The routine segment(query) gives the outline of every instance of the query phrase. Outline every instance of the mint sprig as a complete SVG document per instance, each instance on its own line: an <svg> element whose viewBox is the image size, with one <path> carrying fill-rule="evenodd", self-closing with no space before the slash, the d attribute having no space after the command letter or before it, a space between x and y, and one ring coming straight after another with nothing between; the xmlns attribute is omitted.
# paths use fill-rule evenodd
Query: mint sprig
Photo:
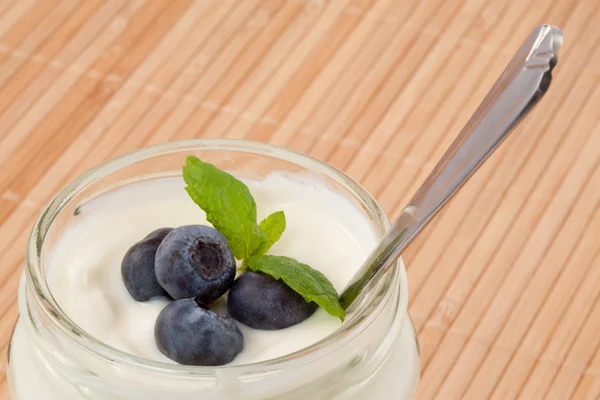
<svg viewBox="0 0 600 400"><path fill-rule="evenodd" d="M243 267L255 272L261 272L270 275L276 279L280 279L293 290L301 295L308 302L313 301L332 315L339 318L343 321L345 317L345 312L339 302L337 292L329 280L320 272L292 258L282 256L264 255L257 255L244 260Z"/></svg>
<svg viewBox="0 0 600 400"><path fill-rule="evenodd" d="M281 280L298 293L308 302L313 301L324 309L330 314L343 320L346 314L339 302L337 292L329 280L320 272L292 258L265 254L280 238L286 228L286 219L283 211L275 212L264 219L259 225L257 221L257 209L255 201L247 186L235 177L211 164L202 161L196 157L188 157L183 168L183 177L186 184L186 190L194 202L205 212L208 221L225 236L236 259L243 260L243 268L264 273Z"/></svg>
<svg viewBox="0 0 600 400"><path fill-rule="evenodd" d="M207 220L219 231L225 236L236 259L241 260L255 254L258 249L263 249L269 241L269 235L261 230L257 222L257 211L255 201L248 188L245 184L231 175L211 164L203 162L195 157L188 157L186 164L183 168L183 178L187 185L186 190L194 202L200 206L206 213Z"/></svg>

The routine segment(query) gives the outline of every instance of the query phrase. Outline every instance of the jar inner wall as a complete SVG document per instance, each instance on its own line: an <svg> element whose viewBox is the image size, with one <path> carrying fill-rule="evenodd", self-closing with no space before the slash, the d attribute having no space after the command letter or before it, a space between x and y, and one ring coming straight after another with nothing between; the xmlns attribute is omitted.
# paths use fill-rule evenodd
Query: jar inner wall
<svg viewBox="0 0 600 400"><path fill-rule="evenodd" d="M232 367L208 368L194 368L172 365L136 358L100 343L73 323L56 302L46 283L48 259L61 235L93 199L122 187L138 182L180 176L185 156L194 155L242 178L260 180L272 171L282 171L314 181L342 194L353 202L369 220L378 238L387 230L388 220L374 200L355 182L325 164L303 155L260 144L228 141L191 141L159 146L142 150L102 165L79 178L62 191L49 206L40 219L33 234L28 256L28 280L24 285L21 312L28 315L25 324L39 354L54 373L91 399L133 399L142 394L145 398L162 399L176 392L181 399L194 398L200 393L210 398L267 398L332 398L337 392L364 380L374 373L387 356L392 346L386 338L395 337L401 329L406 310L405 278L401 268L395 268L370 295L365 297L353 315L349 315L341 330L325 340L297 353L263 363Z"/></svg>

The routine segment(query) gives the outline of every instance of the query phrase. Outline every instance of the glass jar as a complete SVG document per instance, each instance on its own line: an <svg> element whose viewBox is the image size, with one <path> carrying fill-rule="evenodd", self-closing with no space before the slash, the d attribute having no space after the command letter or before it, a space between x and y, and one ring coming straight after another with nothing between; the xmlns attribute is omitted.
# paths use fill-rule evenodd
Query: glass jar
<svg viewBox="0 0 600 400"><path fill-rule="evenodd" d="M148 147L109 161L82 175L60 191L44 210L34 226L27 250L27 260L19 291L20 319L15 326L9 350L8 380L13 400L44 400L87 399L99 400L236 399L289 399L330 400L374 398L380 400L413 399L419 379L419 350L414 328L407 312L407 283L405 270L401 262L362 300L338 330L323 340L303 350L275 359L254 364L216 367L189 367L148 360L131 355L102 343L78 327L55 301L46 281L48 257L61 234L77 217L82 206L97 196L136 182L180 176L182 160L189 155L195 155L239 176L259 178L272 171L283 171L306 174L319 179L354 202L370 221L377 236L381 237L390 224L382 209L366 190L346 175L330 166L306 155L265 144L230 140L193 140Z"/></svg>

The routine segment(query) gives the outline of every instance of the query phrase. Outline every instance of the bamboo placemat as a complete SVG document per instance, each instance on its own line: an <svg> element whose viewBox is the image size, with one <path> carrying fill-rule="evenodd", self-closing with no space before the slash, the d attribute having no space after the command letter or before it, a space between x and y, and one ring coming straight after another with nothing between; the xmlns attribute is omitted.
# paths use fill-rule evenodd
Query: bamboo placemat
<svg viewBox="0 0 600 400"><path fill-rule="evenodd" d="M596 0L170 0L78 0L5 0L0 3L0 343L4 353L9 333L17 314L16 295L27 236L42 205L64 184L98 162L144 145L193 137L247 138L287 146L323 158L361 181L394 217L450 143L528 33L539 23L553 23L564 29L565 42L551 90L543 102L406 253L411 293L410 311L419 330L423 365L419 399L597 399L600 395L600 269L599 261L600 149L600 3ZM4 367L0 371L0 399L8 399Z"/></svg>

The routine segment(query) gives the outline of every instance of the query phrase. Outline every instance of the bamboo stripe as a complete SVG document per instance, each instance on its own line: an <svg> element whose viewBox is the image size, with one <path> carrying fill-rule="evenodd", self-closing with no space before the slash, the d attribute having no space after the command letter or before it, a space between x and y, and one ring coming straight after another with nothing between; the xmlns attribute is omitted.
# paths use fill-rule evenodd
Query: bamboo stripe
<svg viewBox="0 0 600 400"><path fill-rule="evenodd" d="M346 171L376 196L391 215L397 215L459 131L530 30L538 23L552 23L564 28L565 43L550 92L533 113L405 253L411 292L409 308L421 340L422 378L418 399L596 399L600 397L600 253L596 234L600 228L600 34L600 4L593 0L290 0L176 0L168 2L141 0L19 0L0 3L0 266L0 351L5 354L12 325L18 314L16 292L24 261L24 250L34 219L54 193L79 174L102 161L146 145L195 137L242 138L269 142L309 153ZM9 399L4 365L0 369L0 399Z"/></svg>

